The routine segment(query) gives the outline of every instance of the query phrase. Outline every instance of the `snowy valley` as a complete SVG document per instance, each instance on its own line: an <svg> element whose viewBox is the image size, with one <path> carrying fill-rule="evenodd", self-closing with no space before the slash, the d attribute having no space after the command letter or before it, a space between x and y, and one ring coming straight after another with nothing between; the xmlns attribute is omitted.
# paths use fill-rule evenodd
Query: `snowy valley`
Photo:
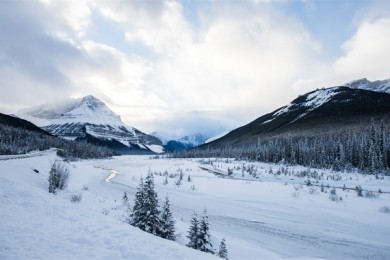
<svg viewBox="0 0 390 260"><path fill-rule="evenodd" d="M89 96L55 107L45 106L24 112L24 116L42 127L12 115L0 114L0 217L3 223L0 227L0 259L215 259L219 257L231 259L390 259L390 131L389 126L390 94L386 93L388 81L370 82L364 79L345 84L349 86L318 89L300 96L287 105L260 117L248 124L211 139L200 133L162 142L158 138L128 126L100 100ZM371 85L377 86L376 91L370 91Z"/></svg>
<svg viewBox="0 0 390 260"><path fill-rule="evenodd" d="M390 255L390 177L381 175L365 175L355 172L336 172L329 170L310 169L305 167L242 161L231 159L178 159L144 156L123 156L100 160L88 160L66 163L70 175L68 187L55 195L48 193L48 174L53 163L58 158L53 150L28 158L0 157L0 199L2 207L0 214L3 224L0 228L0 259L21 259L26 257L34 259L72 258L87 259L211 259L215 256L186 247L189 224L195 211L199 216L207 208L210 225L211 241L216 252L221 239L226 238L229 259L316 259L388 259ZM126 223L130 211L121 201L125 191L132 207L141 176L145 178L149 171L153 174L160 207L165 197L169 196L176 229L176 241L168 241L142 231ZM360 196L355 190L357 186L362 188ZM71 199L75 196L80 197L79 201ZM183 178L179 184L180 173Z"/></svg>

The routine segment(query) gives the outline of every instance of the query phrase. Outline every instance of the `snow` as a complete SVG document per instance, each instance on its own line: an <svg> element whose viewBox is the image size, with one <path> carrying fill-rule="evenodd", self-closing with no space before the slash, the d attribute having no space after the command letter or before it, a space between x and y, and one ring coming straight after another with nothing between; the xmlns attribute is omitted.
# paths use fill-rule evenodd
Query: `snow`
<svg viewBox="0 0 390 260"><path fill-rule="evenodd" d="M283 114L288 112L292 106L294 104L289 103L291 104L289 104L286 106L281 108L274 113L273 116L276 117ZM271 119L267 121L271 121L274 119Z"/></svg>
<svg viewBox="0 0 390 260"><path fill-rule="evenodd" d="M56 195L48 194L47 189L47 178L50 164L55 158L54 154L43 159L38 157L25 159L1 161L0 166L0 202L1 206L0 215L2 222L0 229L0 259L218 259L213 256L190 249L177 243L159 238L144 232L125 223L120 218L124 210L118 201L120 193L117 188L110 183L104 185L101 178L104 171L89 166L76 164L70 167L72 174L68 189ZM82 198L79 204L70 202L70 197L73 192L82 192ZM88 190L81 190L79 184L89 184ZM39 173L32 172L32 168L39 168Z"/></svg>
<svg viewBox="0 0 390 260"><path fill-rule="evenodd" d="M213 256L184 247L188 240L186 236L192 214L196 212L201 215L205 206L209 215L210 229L213 246L217 248L222 238L226 238L229 259L354 259L359 258L390 259L390 214L378 210L384 206L390 206L390 194L383 193L376 197L357 197L356 191L340 189L345 184L348 189L360 185L367 190L390 192L390 178L383 175L383 180L357 173L335 172L328 170L308 169L303 167L240 161L229 159L153 159L147 156L122 156L104 160L88 160L70 163L68 167L71 173L68 188L57 195L47 193L47 179L50 165L56 158L54 152L47 152L41 156L9 160L0 160L0 218L2 222L0 229L0 259L51 259L55 258L98 259L218 259ZM155 173L155 183L161 206L164 198L168 194L176 224L177 242L168 241L143 232L122 221L128 213L120 200L126 191L131 205L141 176L145 177L148 171ZM339 187L336 194L343 199L337 202L329 199L329 188L326 193L320 191L320 187L303 185L309 179L296 176L303 171L317 172L321 179L309 178L313 184ZM165 170L173 177L182 171L185 175L181 186L175 185L175 178L168 178L168 184L163 185ZM72 194L82 194L82 200L78 203L69 202ZM234 170L231 176L226 175L229 168ZM192 181L186 182L189 174Z"/></svg>
<svg viewBox="0 0 390 260"><path fill-rule="evenodd" d="M350 88L360 89L374 91L379 92L390 93L390 79L381 80L375 81L370 81L365 78L363 78L346 83L345 86L349 87Z"/></svg>
<svg viewBox="0 0 390 260"><path fill-rule="evenodd" d="M300 115L291 122L293 122L297 120L308 113L309 112L321 106L330 100L334 95L338 93L337 91L338 87L332 87L334 88L320 89L315 91L307 95L305 102L299 103L299 106L302 106L307 108L306 112ZM295 108L297 104L293 103L289 103L289 104L283 107L282 107L272 114L273 118L269 119L262 123L263 124L269 123L279 116L284 114L290 111Z"/></svg>
<svg viewBox="0 0 390 260"><path fill-rule="evenodd" d="M207 139L204 135L200 133L195 133L197 134L194 134L182 137L182 138L176 140L178 141L185 144L190 144L194 146L198 146L202 144L204 144Z"/></svg>
<svg viewBox="0 0 390 260"><path fill-rule="evenodd" d="M23 117L40 126L69 124L74 123L79 123L81 124L86 123L100 125L124 126L124 124L118 115L117 115L107 107L105 103L92 96L87 96L82 98L69 100L68 102L60 105L50 105L42 106L28 110L21 111L20 113Z"/></svg>
<svg viewBox="0 0 390 260"><path fill-rule="evenodd" d="M85 127L87 133L102 140L115 140L129 147L129 141L145 149L144 144L139 141L139 135L143 135L137 133L135 128L128 126L122 122L121 118L108 108L105 103L92 96L87 96L83 98L71 100L61 104L51 105L47 105L19 112L22 117L42 127L53 134L58 135L66 139L74 140L84 134L82 129ZM163 148L161 145L151 145L151 151L162 152Z"/></svg>
<svg viewBox="0 0 390 260"><path fill-rule="evenodd" d="M156 153L164 153L164 148L160 145L144 145L152 151Z"/></svg>
<svg viewBox="0 0 390 260"><path fill-rule="evenodd" d="M304 104L304 106L312 108L310 109L312 110L322 105L330 100L332 96L334 96L337 92L334 91L338 89L336 88L327 88L329 89L324 89L318 90L308 95Z"/></svg>

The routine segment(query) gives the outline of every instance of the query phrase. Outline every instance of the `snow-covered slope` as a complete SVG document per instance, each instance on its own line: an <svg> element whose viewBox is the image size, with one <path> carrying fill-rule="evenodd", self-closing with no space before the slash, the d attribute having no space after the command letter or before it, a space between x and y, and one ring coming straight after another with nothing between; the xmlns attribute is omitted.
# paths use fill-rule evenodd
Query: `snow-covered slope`
<svg viewBox="0 0 390 260"><path fill-rule="evenodd" d="M337 87L332 87L334 88L320 89L308 93L301 97L296 99L289 104L277 110L273 113L271 118L263 122L262 124L268 123L287 113L290 113L297 110L303 110L296 118L292 120L292 122L302 117L311 111L321 106L327 102L335 95L343 91Z"/></svg>
<svg viewBox="0 0 390 260"><path fill-rule="evenodd" d="M272 118L262 123L264 124L270 122L275 119L279 116L285 113L291 112L291 111L304 108L306 110L303 114L302 112L297 119L303 116L309 112L323 105L332 99L333 95L339 94L344 91L342 87L334 87L318 89L301 96L293 101L289 104L277 110L273 113ZM365 78L359 80L355 80L345 84L346 87L353 89L359 89L378 92L390 93L390 79L373 81L370 81Z"/></svg>
<svg viewBox="0 0 390 260"><path fill-rule="evenodd" d="M374 81L370 81L365 78L362 79L356 80L355 80L345 84L346 87L357 89L361 89L379 92L390 93L390 79L380 80Z"/></svg>
<svg viewBox="0 0 390 260"><path fill-rule="evenodd" d="M121 118L108 108L104 102L92 96L87 96L83 98L74 100L56 106L50 105L46 105L33 109L21 111L21 116L37 124L50 133L72 140L79 139L84 139L94 143L108 146L123 153L127 153L137 150L141 152L153 151L154 152L162 152L163 150L161 141L157 138L146 134L133 127L128 126L122 122Z"/></svg>
<svg viewBox="0 0 390 260"><path fill-rule="evenodd" d="M332 134L359 129L370 123L372 118L379 118L386 121L390 120L390 94L385 90L389 90L389 80L370 82L364 79L347 84L343 86L318 89L302 95L293 100L292 102L270 113L264 115L256 119L248 124L238 128L204 146L207 149L215 147L225 147L228 145L240 146L238 145L252 145L257 144L259 140L264 140L276 137L289 135L294 136L320 136L324 134Z"/></svg>
<svg viewBox="0 0 390 260"><path fill-rule="evenodd" d="M48 194L48 174L50 166L56 158L54 154L41 153L39 157L5 160L0 157L0 259L200 259L219 259L214 256L184 247L188 241L187 234L194 211L200 215L206 207L210 224L210 233L213 246L217 251L221 238L226 238L229 259L390 259L390 225L388 209L390 205L390 176L373 177L355 172L351 173L297 166L240 161L229 159L152 159L148 156L122 156L104 160L84 160L68 164L70 175L68 187L56 195ZM174 242L155 237L125 223L125 217L129 215L122 201L123 192L127 192L130 203L133 204L140 178L149 171L157 173L167 171L172 178L168 177L168 183L164 185L165 176L155 175L155 187L160 205L165 196L169 197L178 237ZM363 189L373 191L372 196L358 197L353 189L360 184ZM179 171L184 174L184 181L190 174L191 182L185 181L179 186L175 184ZM75 204L70 201L73 194L82 194L81 202ZM331 198L331 191L334 186L337 196ZM309 180L314 185L308 186L303 184Z"/></svg>
<svg viewBox="0 0 390 260"><path fill-rule="evenodd" d="M124 220L128 213L121 200L124 190L104 181L106 173L104 170L80 165L73 165L70 169L70 181L67 189L55 195L48 193L48 173L52 162L57 158L53 152L45 155L31 158L0 161L0 217L1 221L0 230L0 259L219 259L212 255L190 249L175 242L159 238L127 224ZM69 200L73 194L81 194L82 198L79 203L73 203Z"/></svg>

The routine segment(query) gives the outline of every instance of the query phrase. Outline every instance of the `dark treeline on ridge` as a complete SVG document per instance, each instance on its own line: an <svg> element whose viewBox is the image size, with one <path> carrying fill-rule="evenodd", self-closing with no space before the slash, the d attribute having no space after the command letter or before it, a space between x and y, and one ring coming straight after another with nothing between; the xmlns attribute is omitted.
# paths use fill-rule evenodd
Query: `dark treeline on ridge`
<svg viewBox="0 0 390 260"><path fill-rule="evenodd" d="M219 157L276 163L297 164L310 167L333 169L338 171L343 170L350 170L357 169L366 173L371 174L381 173L390 174L390 133L386 130L383 122L377 124L373 120L364 132L355 132L351 131L340 134L330 134L311 137L293 136L289 135L265 140L260 140L255 144L237 147L231 146L227 146L220 148L210 148L206 145L201 147L177 153L170 154L173 157L201 158L210 157Z"/></svg>
<svg viewBox="0 0 390 260"><path fill-rule="evenodd" d="M103 158L115 155L113 151L104 147L92 145L85 142L79 142L67 140L39 132L31 131L20 128L0 124L0 155L7 155L24 154L33 151L41 151L53 148L58 148L58 155L69 160L73 160L77 158L83 159L92 158Z"/></svg>

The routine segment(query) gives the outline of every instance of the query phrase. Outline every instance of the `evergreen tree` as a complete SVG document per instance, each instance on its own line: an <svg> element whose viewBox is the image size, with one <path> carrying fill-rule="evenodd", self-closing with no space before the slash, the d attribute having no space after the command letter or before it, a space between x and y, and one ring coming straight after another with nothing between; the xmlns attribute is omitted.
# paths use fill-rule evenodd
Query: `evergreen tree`
<svg viewBox="0 0 390 260"><path fill-rule="evenodd" d="M157 194L154 189L154 179L153 174L149 172L146 178L145 177L144 192L144 200L143 204L144 210L146 214L145 231L152 234L157 235L160 233L159 226L160 228L160 212L158 208L159 207L158 203Z"/></svg>
<svg viewBox="0 0 390 260"><path fill-rule="evenodd" d="M163 238L169 239L170 240L174 240L175 238L175 234L174 236L175 230L174 221L172 213L170 209L170 205L168 197L167 196L161 212L160 235Z"/></svg>
<svg viewBox="0 0 390 260"><path fill-rule="evenodd" d="M144 184L143 179L141 176L140 183L140 184L135 195L134 205L132 209L132 211L130 215L130 224L141 229L145 231L146 229L146 211L144 205L145 192L144 191Z"/></svg>
<svg viewBox="0 0 390 260"><path fill-rule="evenodd" d="M219 246L219 250L217 254L217 256L224 259L228 259L228 253L226 245L225 238L223 238Z"/></svg>
<svg viewBox="0 0 390 260"><path fill-rule="evenodd" d="M186 244L186 246L194 249L199 249L198 244L199 244L198 242L199 224L198 217L197 219L197 215L194 211L194 214L191 220L191 223L190 228L188 232L187 239L188 237L190 241Z"/></svg>
<svg viewBox="0 0 390 260"><path fill-rule="evenodd" d="M207 213L206 209L204 209L204 213L201 220L199 224L198 244L198 246L199 250L204 252L213 253L214 253L214 251L211 242L209 231L209 225Z"/></svg>

